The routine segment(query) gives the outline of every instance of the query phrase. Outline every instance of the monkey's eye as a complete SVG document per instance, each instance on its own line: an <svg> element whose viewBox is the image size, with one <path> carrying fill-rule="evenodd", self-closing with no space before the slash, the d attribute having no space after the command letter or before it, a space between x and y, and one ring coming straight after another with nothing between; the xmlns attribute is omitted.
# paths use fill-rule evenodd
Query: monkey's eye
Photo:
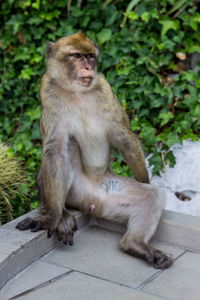
<svg viewBox="0 0 200 300"><path fill-rule="evenodd" d="M88 53L87 58L91 59L95 59L95 55L93 54L89 54Z"/></svg>
<svg viewBox="0 0 200 300"><path fill-rule="evenodd" d="M80 59L81 57L82 56L78 53L73 53L73 57L77 59Z"/></svg>

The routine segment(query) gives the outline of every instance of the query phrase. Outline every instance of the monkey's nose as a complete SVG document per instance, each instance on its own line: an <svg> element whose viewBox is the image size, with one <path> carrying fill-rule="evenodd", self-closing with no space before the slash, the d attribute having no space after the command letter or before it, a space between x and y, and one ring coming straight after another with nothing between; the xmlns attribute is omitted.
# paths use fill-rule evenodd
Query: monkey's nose
<svg viewBox="0 0 200 300"><path fill-rule="evenodd" d="M85 65L85 69L87 70L91 70L92 69L90 65Z"/></svg>

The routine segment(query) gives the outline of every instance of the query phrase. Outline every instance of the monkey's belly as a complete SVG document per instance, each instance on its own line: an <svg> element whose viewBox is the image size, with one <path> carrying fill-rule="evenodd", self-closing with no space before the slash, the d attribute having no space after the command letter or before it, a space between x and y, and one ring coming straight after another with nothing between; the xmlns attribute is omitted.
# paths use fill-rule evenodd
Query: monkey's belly
<svg viewBox="0 0 200 300"><path fill-rule="evenodd" d="M95 177L103 176L105 173L108 167L109 161L109 150L108 146L104 144L103 146L94 147L94 146L84 148L84 151L81 151L82 160L84 172L89 175L91 175Z"/></svg>

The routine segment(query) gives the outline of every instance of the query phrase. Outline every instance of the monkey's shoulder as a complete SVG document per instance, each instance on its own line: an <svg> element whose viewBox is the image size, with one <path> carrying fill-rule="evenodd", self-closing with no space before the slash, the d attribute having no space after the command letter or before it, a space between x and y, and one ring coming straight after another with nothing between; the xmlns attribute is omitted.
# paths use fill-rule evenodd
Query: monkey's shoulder
<svg viewBox="0 0 200 300"><path fill-rule="evenodd" d="M45 73L42 77L41 81L40 92L40 98L43 110L45 108L51 109L49 108L52 107L52 109L58 106L58 105L62 106L62 99L65 98L65 94L64 90L60 87L54 78L50 77Z"/></svg>
<svg viewBox="0 0 200 300"><path fill-rule="evenodd" d="M99 88L99 90L104 96L106 95L111 97L112 99L113 94L112 89L110 85L107 80L103 77L99 75L97 79L97 82L95 87L98 91Z"/></svg>
<svg viewBox="0 0 200 300"><path fill-rule="evenodd" d="M119 102L117 98L114 94L110 85L106 79L101 76L98 76L97 82L95 86L94 91L98 95L101 100L102 103L106 103L109 107L115 109L120 108L120 106Z"/></svg>
<svg viewBox="0 0 200 300"><path fill-rule="evenodd" d="M109 111L113 121L125 123L123 124L129 127L129 122L127 114L121 106L119 101L118 101L117 97L113 92L111 87L107 80L104 78L99 76L98 83L99 85L102 89L100 96L101 98L101 102L104 103L103 108L105 112L105 110Z"/></svg>
<svg viewBox="0 0 200 300"><path fill-rule="evenodd" d="M44 91L44 90L49 84L50 79L46 72L45 72L42 77L41 80L40 89L40 93Z"/></svg>
<svg viewBox="0 0 200 300"><path fill-rule="evenodd" d="M40 99L42 104L44 104L45 100L46 99L51 97L52 93L52 84L51 80L47 74L46 73L42 76L41 80L40 91Z"/></svg>

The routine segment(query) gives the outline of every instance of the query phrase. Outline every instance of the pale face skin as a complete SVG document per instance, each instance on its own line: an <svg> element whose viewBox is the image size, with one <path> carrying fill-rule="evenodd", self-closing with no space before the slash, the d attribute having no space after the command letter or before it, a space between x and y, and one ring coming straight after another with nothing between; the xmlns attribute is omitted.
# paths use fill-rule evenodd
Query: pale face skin
<svg viewBox="0 0 200 300"><path fill-rule="evenodd" d="M86 87L90 85L94 79L95 73L94 67L96 63L96 57L95 55L91 53L87 54L79 54L77 49L73 52L70 52L69 55L69 59L70 63L72 63L74 67L74 73L76 78L75 81L79 84Z"/></svg>

